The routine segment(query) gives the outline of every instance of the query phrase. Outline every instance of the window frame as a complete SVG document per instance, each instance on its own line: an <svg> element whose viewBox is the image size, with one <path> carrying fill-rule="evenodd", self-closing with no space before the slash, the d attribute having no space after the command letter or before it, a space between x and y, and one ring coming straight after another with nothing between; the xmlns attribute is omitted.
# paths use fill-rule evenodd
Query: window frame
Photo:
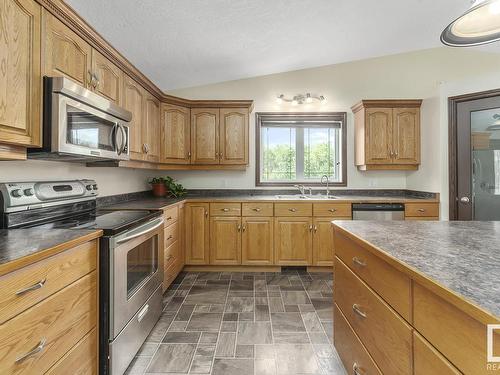
<svg viewBox="0 0 500 375"><path fill-rule="evenodd" d="M341 161L341 170L342 182L330 182L328 186L337 187L347 187L347 131L346 127L347 121L347 112L256 112L255 133L256 150L255 157L256 162L255 177L255 182L256 186L267 187L287 187L304 183L308 186L325 186L319 182L292 181L288 182L283 181L269 182L261 180L261 162L260 158L261 144L261 130L265 121L289 121L298 120L302 122L307 121L315 122L320 121L327 121L340 123L341 137Z"/></svg>

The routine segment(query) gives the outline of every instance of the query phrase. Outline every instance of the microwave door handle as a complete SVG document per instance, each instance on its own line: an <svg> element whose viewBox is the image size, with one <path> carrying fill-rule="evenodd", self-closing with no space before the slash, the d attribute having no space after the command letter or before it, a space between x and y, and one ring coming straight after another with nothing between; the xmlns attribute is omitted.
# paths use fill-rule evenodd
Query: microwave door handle
<svg viewBox="0 0 500 375"><path fill-rule="evenodd" d="M117 126L120 130L122 134L121 144L118 150L118 155L121 155L125 150L127 143L127 135L123 125L119 124L117 124Z"/></svg>
<svg viewBox="0 0 500 375"><path fill-rule="evenodd" d="M117 126L119 124L115 123L112 128L109 137L109 141L112 147L116 150L117 148L117 143L116 145L117 138L116 134Z"/></svg>
<svg viewBox="0 0 500 375"><path fill-rule="evenodd" d="M164 224L164 220L165 219L161 218L156 220L157 222L154 226L143 231L137 232L139 233L134 233L128 236L121 238L116 241L117 245L122 243L138 237L153 231L159 227ZM155 220L154 220L150 223L153 223Z"/></svg>

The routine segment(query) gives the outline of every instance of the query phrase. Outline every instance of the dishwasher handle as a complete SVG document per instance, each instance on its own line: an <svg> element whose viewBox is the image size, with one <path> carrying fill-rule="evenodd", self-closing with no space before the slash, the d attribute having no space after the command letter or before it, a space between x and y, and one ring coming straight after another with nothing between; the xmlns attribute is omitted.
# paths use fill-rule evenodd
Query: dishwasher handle
<svg viewBox="0 0 500 375"><path fill-rule="evenodd" d="M352 211L404 211L405 207L404 208L404 204L396 203L354 203L352 206Z"/></svg>

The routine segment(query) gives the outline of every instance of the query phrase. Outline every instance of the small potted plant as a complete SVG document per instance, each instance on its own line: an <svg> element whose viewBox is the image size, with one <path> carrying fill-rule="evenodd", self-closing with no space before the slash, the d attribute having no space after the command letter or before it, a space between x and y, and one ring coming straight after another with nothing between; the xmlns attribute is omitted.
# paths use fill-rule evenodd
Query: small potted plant
<svg viewBox="0 0 500 375"><path fill-rule="evenodd" d="M174 179L168 176L165 179L165 184L167 187L170 196L177 198L184 196L187 192L185 188L180 184L176 183Z"/></svg>
<svg viewBox="0 0 500 375"><path fill-rule="evenodd" d="M162 177L153 177L149 182L152 186L152 191L154 196L159 197L165 197L167 193L167 188L165 179Z"/></svg>

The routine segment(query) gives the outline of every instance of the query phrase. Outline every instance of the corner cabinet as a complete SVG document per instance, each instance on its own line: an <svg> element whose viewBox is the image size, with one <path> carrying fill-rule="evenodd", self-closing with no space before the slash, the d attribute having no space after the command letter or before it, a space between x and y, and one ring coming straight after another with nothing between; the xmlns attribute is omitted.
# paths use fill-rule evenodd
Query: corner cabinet
<svg viewBox="0 0 500 375"><path fill-rule="evenodd" d="M422 100L364 100L352 107L355 118L355 163L359 170L417 170L420 163L420 109Z"/></svg>
<svg viewBox="0 0 500 375"><path fill-rule="evenodd" d="M161 109L160 134L161 136L160 159L161 163L176 164L190 164L191 156L191 129L190 108L167 104L162 104Z"/></svg>
<svg viewBox="0 0 500 375"><path fill-rule="evenodd" d="M33 0L0 0L0 45L2 65L0 71L0 159L26 159L26 151L22 148L17 148L16 145L33 146L41 145L41 131L40 98L42 93L41 86L41 56L40 52L41 24L41 7Z"/></svg>
<svg viewBox="0 0 500 375"><path fill-rule="evenodd" d="M191 124L192 128L191 135L191 149L192 155L191 164L219 164L219 109L211 108L193 108L191 111Z"/></svg>

